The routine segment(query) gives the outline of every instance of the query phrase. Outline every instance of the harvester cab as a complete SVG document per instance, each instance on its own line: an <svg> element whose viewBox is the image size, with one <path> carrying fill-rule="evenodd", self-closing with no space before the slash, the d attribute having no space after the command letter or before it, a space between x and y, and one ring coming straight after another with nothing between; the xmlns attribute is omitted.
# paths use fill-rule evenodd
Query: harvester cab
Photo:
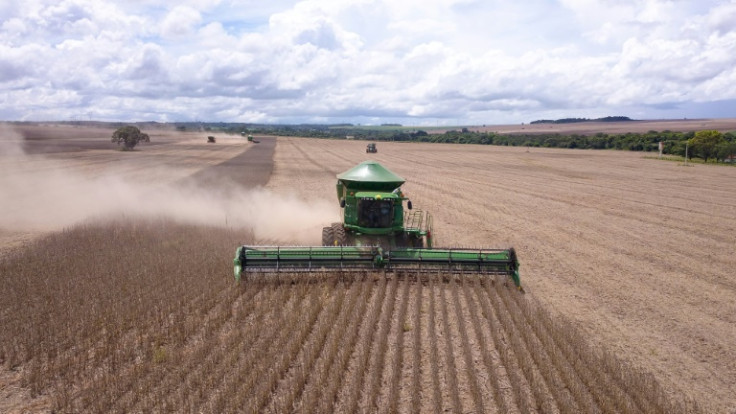
<svg viewBox="0 0 736 414"><path fill-rule="evenodd" d="M241 246L237 248L234 260L235 279L239 282L244 274L271 274L281 272L323 272L380 271L385 272L502 275L513 280L516 287L522 291L518 270L519 265L514 248L498 249L434 248L432 241L432 218L429 213L413 208L411 201L405 196L401 188L405 180L374 161L366 161L337 176L337 195L342 211L343 220L322 229L322 246Z"/></svg>

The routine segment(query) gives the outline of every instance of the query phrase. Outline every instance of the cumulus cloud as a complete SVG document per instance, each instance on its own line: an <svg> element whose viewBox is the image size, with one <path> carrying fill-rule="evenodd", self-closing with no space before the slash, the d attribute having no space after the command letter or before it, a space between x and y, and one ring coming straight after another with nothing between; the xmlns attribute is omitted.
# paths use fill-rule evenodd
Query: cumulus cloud
<svg viewBox="0 0 736 414"><path fill-rule="evenodd" d="M698 2L595 0L528 1L414 0L294 0L229 2L214 0L109 2L93 0L39 0L0 6L0 89L9 98L0 101L0 119L65 119L80 111L92 112L103 120L137 120L144 115L156 120L206 120L242 122L396 122L423 124L467 122L494 123L528 121L556 114L582 116L587 113L622 114L624 109L645 115L652 107L686 107L691 103L736 100L736 26L736 3L713 0ZM662 110L649 112L652 117L663 117Z"/></svg>
<svg viewBox="0 0 736 414"><path fill-rule="evenodd" d="M194 8L186 6L177 6L172 9L165 17L161 23L160 27L161 33L164 38L175 38L187 36L195 33L197 26L201 21L200 13Z"/></svg>

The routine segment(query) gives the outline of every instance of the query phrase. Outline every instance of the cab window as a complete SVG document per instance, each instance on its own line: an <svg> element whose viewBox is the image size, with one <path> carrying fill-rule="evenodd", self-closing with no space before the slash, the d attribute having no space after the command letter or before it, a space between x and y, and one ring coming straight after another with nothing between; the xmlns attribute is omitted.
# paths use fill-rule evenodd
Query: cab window
<svg viewBox="0 0 736 414"><path fill-rule="evenodd" d="M362 227L373 228L382 228L391 227L393 215L393 203L389 200L369 200L360 200L358 204L358 225Z"/></svg>

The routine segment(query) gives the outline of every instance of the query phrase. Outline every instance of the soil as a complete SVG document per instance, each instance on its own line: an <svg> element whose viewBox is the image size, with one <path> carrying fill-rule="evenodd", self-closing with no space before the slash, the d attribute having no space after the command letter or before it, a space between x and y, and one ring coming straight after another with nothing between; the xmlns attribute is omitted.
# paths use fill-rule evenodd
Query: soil
<svg viewBox="0 0 736 414"><path fill-rule="evenodd" d="M190 183L199 186L224 188L231 185L233 189L246 189L265 186L268 182L273 168L273 156L276 144L276 137L265 137L260 139L258 144L255 144L247 150L218 164L202 169L184 179L184 184Z"/></svg>
<svg viewBox="0 0 736 414"><path fill-rule="evenodd" d="M629 121L621 122L599 122L595 121L557 124L544 123L532 124L473 126L467 127L471 131L525 134L549 133L593 135L600 132L608 134L637 133L645 133L649 131L675 131L684 132L713 129L723 132L736 131L736 118L726 118L722 119L696 119ZM441 133L447 130L433 129L431 133Z"/></svg>
<svg viewBox="0 0 736 414"><path fill-rule="evenodd" d="M279 138L270 186L278 191L297 191L303 198L323 193L337 205L332 189L337 174L370 157L408 180L402 188L415 206L433 213L436 246L473 247L515 247L520 258L522 282L527 291L556 313L572 319L596 345L653 374L674 394L690 396L712 411L735 410L736 377L736 279L736 203L736 167L686 164L656 159L637 152L514 148L490 146L401 143L380 143L377 154L365 154L363 142Z"/></svg>
<svg viewBox="0 0 736 414"><path fill-rule="evenodd" d="M88 177L102 174L155 176L157 185L182 185L193 182L230 189L233 182L264 186L273 192L334 206L330 213L339 222L339 209L334 191L335 175L370 157L408 180L403 189L415 206L433 213L436 246L481 247L515 247L520 259L522 282L529 296L538 300L552 313L572 321L595 346L653 374L671 394L692 397L710 412L736 411L736 300L736 197L736 167L684 164L650 158L636 152L515 148L467 145L380 143L376 154L366 154L364 142L293 138L259 138L260 144L245 143L242 137L217 137L217 144L206 144L207 133L152 131L152 144L144 144L131 154L116 150L108 141L113 130L44 126L22 128L22 155L0 154L0 170L7 179L0 181L4 193L10 182L43 171ZM0 253L9 254L37 236L56 231L71 223L43 222L32 228L17 227L7 220L0 222ZM33 409L35 403L18 387L16 374L2 371L0 409ZM67 191L73 198L89 188L72 185ZM460 347L455 321L451 322L449 336ZM5 199L6 217L21 209ZM666 122L659 127L648 125L647 130L679 129ZM719 128L709 121L700 121L700 128ZM616 132L607 122L599 132ZM447 335L440 339L442 349L447 349ZM464 369L465 360L456 360L457 369ZM247 161L258 152L258 164ZM399 355L393 350L387 356L391 361ZM444 329L439 315L435 329ZM424 370L420 381L431 382ZM272 165L267 154L275 149ZM408 335L403 346L412 344Z"/></svg>

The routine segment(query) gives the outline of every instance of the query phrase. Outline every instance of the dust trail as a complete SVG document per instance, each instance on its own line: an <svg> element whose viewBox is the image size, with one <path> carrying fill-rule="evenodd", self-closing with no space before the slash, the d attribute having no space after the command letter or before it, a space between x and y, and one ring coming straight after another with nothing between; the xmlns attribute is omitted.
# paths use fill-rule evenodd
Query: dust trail
<svg viewBox="0 0 736 414"><path fill-rule="evenodd" d="M10 125L0 122L0 157L17 156L21 156L25 155L23 148L23 137L14 131Z"/></svg>
<svg viewBox="0 0 736 414"><path fill-rule="evenodd" d="M92 176L72 169L63 161L24 155L22 149L22 138L6 128L0 131L3 153L0 159L0 230L27 232L57 231L83 221L125 217L167 217L181 222L249 230L259 242L285 244L320 244L321 228L338 219L338 212L334 205L326 200L304 200L263 189L220 191L166 182L159 182L154 178L165 176L160 166L143 167L132 177L107 168ZM38 163L44 168L17 170L19 157ZM2 162L10 159L14 162Z"/></svg>

